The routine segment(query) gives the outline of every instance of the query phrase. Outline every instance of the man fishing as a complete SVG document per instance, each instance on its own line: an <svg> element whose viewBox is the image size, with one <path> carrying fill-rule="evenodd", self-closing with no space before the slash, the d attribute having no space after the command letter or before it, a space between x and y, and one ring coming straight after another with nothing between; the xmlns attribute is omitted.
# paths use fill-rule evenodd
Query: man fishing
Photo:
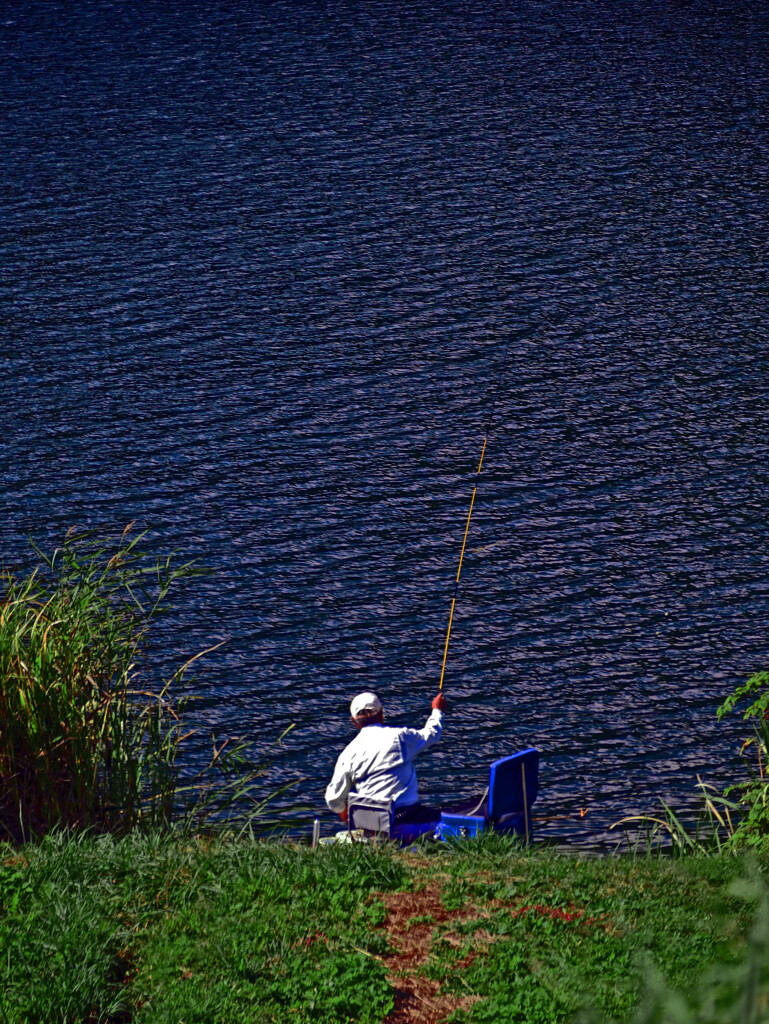
<svg viewBox="0 0 769 1024"><path fill-rule="evenodd" d="M327 806L347 822L347 797L353 787L358 795L384 801L393 801L395 823L420 821L434 812L420 804L413 758L422 751L435 744L442 734L442 722L445 700L441 692L432 701L432 710L422 730L384 726L382 704L374 692L364 692L354 698L350 706L350 713L358 734L339 755L332 779L325 791Z"/></svg>

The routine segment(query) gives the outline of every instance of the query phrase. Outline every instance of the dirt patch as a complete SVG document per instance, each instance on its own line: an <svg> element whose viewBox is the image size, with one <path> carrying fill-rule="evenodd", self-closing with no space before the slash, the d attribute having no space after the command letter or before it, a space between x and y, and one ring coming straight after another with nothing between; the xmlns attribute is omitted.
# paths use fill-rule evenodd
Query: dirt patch
<svg viewBox="0 0 769 1024"><path fill-rule="evenodd" d="M429 961L435 928L450 921L463 921L482 916L478 912L448 911L442 903L439 886L434 884L414 893L391 893L381 895L387 910L385 925L394 952L383 958L389 972L388 979L395 989L395 1006L384 1024L438 1024L458 1008L465 1008L478 1001L479 997L440 993L440 983L421 974L420 969ZM466 966L472 959L467 958L459 966Z"/></svg>

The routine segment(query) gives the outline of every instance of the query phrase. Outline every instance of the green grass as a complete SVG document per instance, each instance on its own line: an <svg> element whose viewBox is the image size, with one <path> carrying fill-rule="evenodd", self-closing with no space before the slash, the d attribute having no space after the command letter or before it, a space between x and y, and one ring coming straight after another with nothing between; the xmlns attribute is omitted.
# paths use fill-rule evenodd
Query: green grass
<svg viewBox="0 0 769 1024"><path fill-rule="evenodd" d="M573 1020L579 1012L591 1011L592 1019L631 1020L646 1000L645 982L650 966L672 990L684 991L710 964L738 962L756 907L730 892L733 881L756 869L732 858L574 858L542 854L512 856L506 844L493 838L482 855L483 867L464 845L445 866L444 903L451 907L473 907L478 914L465 922L444 924L433 936L433 955L426 970L448 990L482 996L482 1001L451 1019L478 1022L502 1021L550 1024ZM456 963L468 965L457 973Z"/></svg>
<svg viewBox="0 0 769 1024"><path fill-rule="evenodd" d="M408 854L364 847L312 849L279 843L228 838L204 839L153 834L50 837L37 846L0 848L0 1020L7 1024L82 1022L198 1024L308 1021L381 1023L392 1008L397 988L431 983L456 1021L557 1024L583 1012L592 1020L634 1021L644 1007L658 1007L648 1021L763 1021L734 1009L753 983L755 1008L769 995L769 912L756 916L766 873L758 864L737 858L585 858L527 851L496 837ZM393 892L410 892L415 907L397 930L386 916L385 902ZM425 935L424 957L399 969L397 951L402 941ZM705 1016L706 991L723 1008L722 1016ZM427 913L418 902L430 892L439 898ZM697 985L718 964L714 981ZM457 1009L465 995L479 999Z"/></svg>
<svg viewBox="0 0 769 1024"><path fill-rule="evenodd" d="M389 854L362 848L314 851L269 842L184 840L171 837L133 835L118 841L108 836L64 840L53 836L20 854L9 849L0 874L0 1019L7 1023L124 1020L173 1022L314 1020L331 1021L381 1021L392 1004L392 993L376 955L384 950L383 905L371 895L405 883L404 866Z"/></svg>

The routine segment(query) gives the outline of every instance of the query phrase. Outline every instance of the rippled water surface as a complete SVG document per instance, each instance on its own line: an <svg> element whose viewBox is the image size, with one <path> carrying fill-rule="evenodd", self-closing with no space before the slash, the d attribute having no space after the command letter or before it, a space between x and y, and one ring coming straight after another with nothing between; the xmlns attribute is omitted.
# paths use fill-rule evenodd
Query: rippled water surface
<svg viewBox="0 0 769 1024"><path fill-rule="evenodd" d="M769 347L766 336L767 7L755 4L597 2L373 3L191 3L6 4L0 17L3 177L0 214L2 561L25 568L33 564L26 534L50 546L73 524L114 531L133 519L151 527L153 546L199 556L217 572L182 595L159 643L169 664L227 636L196 682L203 724L266 741L296 722L275 777L305 776L302 795L318 805L337 752L349 737L345 705L357 690L375 688L393 721L419 724L437 687L450 601L472 484L497 378L500 383L462 574L446 678L450 707L444 741L421 763L422 794L433 799L474 788L491 759L526 743L542 748L543 815L585 815L550 824L554 831L599 833L624 813L653 807L657 795L687 801L697 774L723 782L735 766L740 726L715 723L716 704L750 671L769 663L768 439Z"/></svg>

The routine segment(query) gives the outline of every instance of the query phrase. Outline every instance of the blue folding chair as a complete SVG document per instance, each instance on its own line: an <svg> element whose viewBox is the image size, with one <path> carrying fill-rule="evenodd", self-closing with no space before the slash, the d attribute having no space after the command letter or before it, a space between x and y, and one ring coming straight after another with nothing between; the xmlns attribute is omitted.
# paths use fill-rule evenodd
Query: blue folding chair
<svg viewBox="0 0 769 1024"><path fill-rule="evenodd" d="M439 812L425 807L422 814L416 813L417 821L397 821L391 801L376 800L351 793L348 799L348 829L352 831L361 829L367 839L390 839L405 845L415 841L418 837L427 833L434 834L438 824Z"/></svg>
<svg viewBox="0 0 769 1024"><path fill-rule="evenodd" d="M489 785L482 796L444 807L436 831L436 837L444 840L450 837L471 837L488 829L525 836L528 843L532 833L530 813L538 792L539 751L535 748L529 748L517 754L497 760L490 767Z"/></svg>

